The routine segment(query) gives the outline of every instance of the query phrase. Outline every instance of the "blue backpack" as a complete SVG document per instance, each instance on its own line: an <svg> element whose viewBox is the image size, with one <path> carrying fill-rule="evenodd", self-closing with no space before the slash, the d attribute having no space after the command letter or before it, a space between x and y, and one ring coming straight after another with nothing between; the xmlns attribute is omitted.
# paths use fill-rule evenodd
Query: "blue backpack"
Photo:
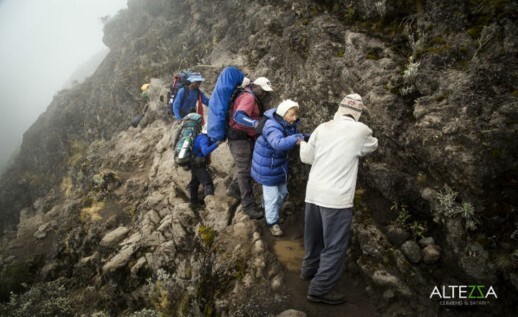
<svg viewBox="0 0 518 317"><path fill-rule="evenodd" d="M221 141L225 140L227 136L228 122L229 118L228 111L233 96L235 96L235 90L241 85L244 78L244 74L240 70L235 67L227 67L222 71L217 80L216 84L209 101L210 106L208 110L207 133L210 138L215 141Z"/></svg>

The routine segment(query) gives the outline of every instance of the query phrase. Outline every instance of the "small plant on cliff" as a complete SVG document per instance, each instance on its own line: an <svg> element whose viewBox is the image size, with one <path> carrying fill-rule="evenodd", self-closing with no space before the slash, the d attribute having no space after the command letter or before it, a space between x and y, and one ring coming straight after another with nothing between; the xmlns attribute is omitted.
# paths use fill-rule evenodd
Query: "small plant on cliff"
<svg viewBox="0 0 518 317"><path fill-rule="evenodd" d="M155 279L149 278L148 280L149 296L156 309L165 314L172 314L173 310L172 304L170 299L171 297L171 290L174 289L175 284L170 274L162 269L158 269L155 276Z"/></svg>
<svg viewBox="0 0 518 317"><path fill-rule="evenodd" d="M460 205L459 209L459 213L461 217L465 220L465 225L467 230L473 231L477 229L477 225L479 222L475 215L475 210L472 204L468 202L464 202Z"/></svg>
<svg viewBox="0 0 518 317"><path fill-rule="evenodd" d="M403 95L407 95L411 93L416 90L415 84L418 73L418 71L420 64L419 62L414 62L414 57L410 55L408 64L407 64L405 69L403 72L403 81L405 85L401 90L401 94Z"/></svg>
<svg viewBox="0 0 518 317"><path fill-rule="evenodd" d="M488 26L484 26L480 35L480 36L477 41L478 45L478 47L472 59L472 60L475 59L481 49L486 45L494 38L496 33L497 33L497 27L494 23Z"/></svg>
<svg viewBox="0 0 518 317"><path fill-rule="evenodd" d="M456 214L455 205L455 201L457 197L457 193L452 190L448 185L444 185L444 189L438 196L439 207L440 207L438 211L440 215L441 214L447 217L452 217Z"/></svg>
<svg viewBox="0 0 518 317"><path fill-rule="evenodd" d="M427 229L425 225L417 221L414 221L409 225L409 229L412 235L412 236L416 241L421 239L424 238L425 232L426 234Z"/></svg>
<svg viewBox="0 0 518 317"><path fill-rule="evenodd" d="M477 229L477 226L479 222L475 214L475 208L471 203L467 202L459 203L456 201L458 194L452 188L447 185L444 185L444 190L437 195L438 204L435 209L434 222L438 223L442 218L452 218L459 217L463 219L465 228L467 230L473 231Z"/></svg>
<svg viewBox="0 0 518 317"><path fill-rule="evenodd" d="M355 10L353 5L349 5L345 8L343 18L345 22L350 23L354 22L356 20L357 14L356 10Z"/></svg>
<svg viewBox="0 0 518 317"><path fill-rule="evenodd" d="M426 31L421 27L414 27L417 16L413 16L408 19L403 29L403 33L408 38L408 42L411 49L411 54L403 72L403 86L400 90L400 94L404 96L410 94L416 90L415 84L420 64L417 60L424 49L427 38Z"/></svg>
<svg viewBox="0 0 518 317"><path fill-rule="evenodd" d="M399 212L397 218L391 222L391 225L409 231L414 239L414 240L418 240L424 237L425 232L426 233L427 229L426 225L420 222L416 221L410 222L411 218L412 218L408 210L406 205L399 205L396 201L391 208L391 210L395 210Z"/></svg>
<svg viewBox="0 0 518 317"><path fill-rule="evenodd" d="M86 314L82 314L81 317L110 317L109 313L108 313L104 311L97 311L88 315Z"/></svg>
<svg viewBox="0 0 518 317"><path fill-rule="evenodd" d="M416 180L419 185L423 185L426 184L427 180L427 176L424 172L420 171L420 173L419 171L416 177Z"/></svg>
<svg viewBox="0 0 518 317"><path fill-rule="evenodd" d="M205 245L210 248L212 245L214 241L216 233L214 230L209 227L203 226L199 226L198 231L199 234Z"/></svg>
<svg viewBox="0 0 518 317"><path fill-rule="evenodd" d="M391 210L394 210L399 212L397 218L391 223L396 227L398 227L403 229L407 229L408 224L407 223L410 218L410 215L405 204L401 205L401 206L396 202L391 206Z"/></svg>
<svg viewBox="0 0 518 317"><path fill-rule="evenodd" d="M384 16L385 18L386 10L386 0L382 0L382 1L375 2L374 5L377 12L383 20Z"/></svg>
<svg viewBox="0 0 518 317"><path fill-rule="evenodd" d="M495 262L494 260L495 265L500 271L507 272L512 272L517 269L518 269L518 249L517 249L510 253L507 253L509 252L497 254L495 257Z"/></svg>
<svg viewBox="0 0 518 317"><path fill-rule="evenodd" d="M403 34L407 36L409 44L412 50L411 56L414 58L418 57L418 54L424 49L425 43L427 39L426 32L420 29L414 32L412 25L413 18L409 20L411 21L405 25L403 30Z"/></svg>
<svg viewBox="0 0 518 317"><path fill-rule="evenodd" d="M158 312L152 309L145 309L138 311L131 314L129 317L161 317L162 315Z"/></svg>

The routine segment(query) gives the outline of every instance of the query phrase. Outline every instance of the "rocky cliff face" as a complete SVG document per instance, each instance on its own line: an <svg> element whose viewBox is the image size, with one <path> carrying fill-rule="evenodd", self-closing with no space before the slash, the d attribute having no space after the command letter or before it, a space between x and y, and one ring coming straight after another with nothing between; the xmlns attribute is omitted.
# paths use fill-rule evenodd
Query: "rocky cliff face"
<svg viewBox="0 0 518 317"><path fill-rule="evenodd" d="M360 286L379 302L374 306L367 304L363 313L369 315L372 308L385 315L414 314L431 316L448 311L429 298L434 285L493 285L500 296L493 306L470 311L484 315L511 312L518 283L518 221L516 213L516 131L517 127L516 4L511 1L472 1L460 4L437 1L224 1L216 4L197 0L184 1L128 0L128 8L106 24L104 41L112 50L94 74L81 85L58 93L49 108L26 133L17 161L1 178L0 204L3 233L1 262L4 300L10 290L21 291L20 282L41 283L54 295L77 303L85 313L95 313L87 303L95 302L101 311L126 315L146 307L168 314L245 316L277 313L292 307L317 315L326 312L300 305L292 296L294 284L260 222L252 222L242 214L236 202L224 194L233 169L226 149L216 151L213 166L217 192L204 210L192 212L185 203L185 186L190 175L173 167L170 120L158 96L164 95L175 70L194 67L208 79L202 88L209 94L222 67L229 64L238 66L251 77L268 76L275 90L269 107L288 97L297 100L302 106L302 129L309 132L332 116L344 95L353 92L361 94L368 109L361 119L370 126L381 143L378 152L361 163L354 236L347 269L350 274L361 276ZM294 239L300 241L302 221L301 209L308 168L299 163L294 153L290 183L291 199L298 213L290 220ZM7 311L19 311L25 296L38 296L42 307L48 304L35 283L31 291L14 299ZM149 103L149 110L138 128L128 128L130 120ZM150 100L139 98L139 86L151 81Z"/></svg>

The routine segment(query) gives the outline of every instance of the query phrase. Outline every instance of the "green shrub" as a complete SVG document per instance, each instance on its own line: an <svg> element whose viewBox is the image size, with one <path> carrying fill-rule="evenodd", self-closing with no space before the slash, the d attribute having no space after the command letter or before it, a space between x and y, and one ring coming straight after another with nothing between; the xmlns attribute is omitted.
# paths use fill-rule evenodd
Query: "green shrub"
<svg viewBox="0 0 518 317"><path fill-rule="evenodd" d="M396 227L398 227L403 229L407 229L408 227L408 223L407 223L410 218L410 215L405 205L399 205L396 201L391 208L391 210L398 211L398 215L397 218L391 223Z"/></svg>
<svg viewBox="0 0 518 317"><path fill-rule="evenodd" d="M423 238L424 238L424 234L426 233L427 229L425 225L419 222L415 221L409 225L409 229L411 233L414 240L419 240Z"/></svg>
<svg viewBox="0 0 518 317"><path fill-rule="evenodd" d="M0 302L6 302L9 298L12 292L16 293L20 293L26 290L26 286L32 283L34 279L34 275L36 271L39 266L39 260L37 257L26 262L6 264L0 268Z"/></svg>
<svg viewBox="0 0 518 317"><path fill-rule="evenodd" d="M151 309L144 309L139 311L138 311L131 314L129 317L161 317L162 315L160 313L155 310Z"/></svg>
<svg viewBox="0 0 518 317"><path fill-rule="evenodd" d="M6 317L32 317L36 316L41 317L51 317L58 316L62 317L75 316L75 310L73 307L73 302L68 295L68 293L64 286L53 282L33 286L26 292L22 294L18 294L12 293L8 303L0 305L0 313Z"/></svg>
<svg viewBox="0 0 518 317"><path fill-rule="evenodd" d="M479 223L475 213L475 209L473 205L469 202L464 202L460 203L456 201L458 194L451 188L447 185L444 185L444 190L440 192L437 198L438 203L435 209L434 221L437 222L444 218L452 218L459 217L464 220L464 226L466 230L472 231L476 230Z"/></svg>

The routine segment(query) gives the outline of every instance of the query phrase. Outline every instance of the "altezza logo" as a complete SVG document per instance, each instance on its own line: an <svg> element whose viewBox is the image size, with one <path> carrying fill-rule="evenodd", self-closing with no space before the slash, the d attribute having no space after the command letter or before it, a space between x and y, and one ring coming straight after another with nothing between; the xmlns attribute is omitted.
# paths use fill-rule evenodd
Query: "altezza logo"
<svg viewBox="0 0 518 317"><path fill-rule="evenodd" d="M439 304L443 306L478 306L491 304L489 300L498 298L496 292L492 286L478 285L450 285L448 286L434 287L430 295L429 299L440 299Z"/></svg>
<svg viewBox="0 0 518 317"><path fill-rule="evenodd" d="M449 286L442 286L441 291L438 286L435 286L430 295L430 299L437 295L441 299L486 299L491 296L495 298L499 298L491 285L486 290L486 286L482 285L451 285Z"/></svg>

